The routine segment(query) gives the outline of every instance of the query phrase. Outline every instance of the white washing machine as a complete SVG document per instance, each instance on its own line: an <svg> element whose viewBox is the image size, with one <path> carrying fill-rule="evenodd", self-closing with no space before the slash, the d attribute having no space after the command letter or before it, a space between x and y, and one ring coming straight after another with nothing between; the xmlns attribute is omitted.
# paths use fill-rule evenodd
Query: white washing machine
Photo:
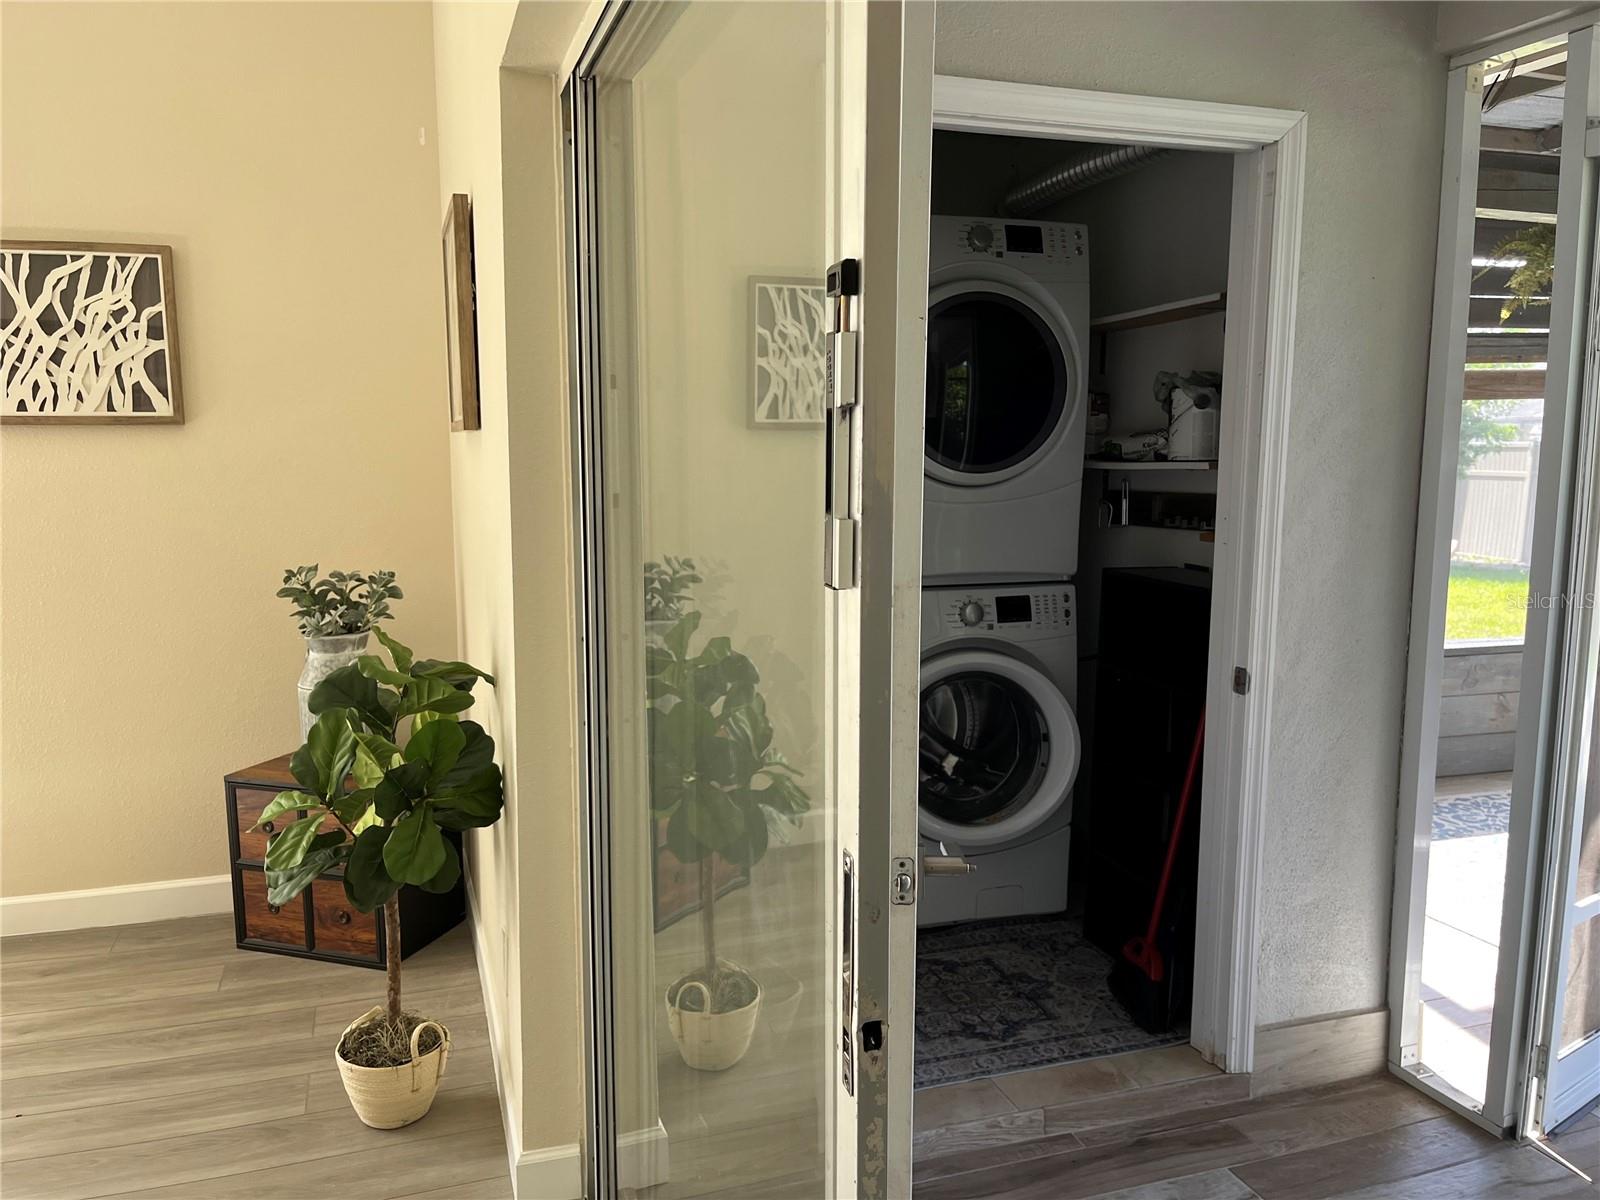
<svg viewBox="0 0 1600 1200"><path fill-rule="evenodd" d="M977 869L967 875L923 875L918 895L918 925L1061 911L1066 908L1072 791L1080 760L1081 744L1075 715L1077 668L1076 595L1070 583L924 587L919 744L919 830L922 853L962 856Z"/></svg>
<svg viewBox="0 0 1600 1200"><path fill-rule="evenodd" d="M931 223L925 427L924 579L928 581L1066 579L1075 575L1087 407L1087 365L1090 304L1088 235L1085 226L1064 223L936 216Z"/></svg>

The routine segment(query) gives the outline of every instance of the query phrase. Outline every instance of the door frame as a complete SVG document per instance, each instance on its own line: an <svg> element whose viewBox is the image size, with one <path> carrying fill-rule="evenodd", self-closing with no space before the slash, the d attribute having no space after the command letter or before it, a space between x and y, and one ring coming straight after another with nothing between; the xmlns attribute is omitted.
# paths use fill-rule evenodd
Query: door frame
<svg viewBox="0 0 1600 1200"><path fill-rule="evenodd" d="M1549 904L1549 858L1559 814L1550 800L1565 623L1550 606L1530 605L1525 631L1521 707L1514 753L1512 804L1489 1061L1483 1105L1421 1068L1419 1004L1440 711L1440 688L1461 406L1463 401L1472 249L1475 231L1483 60L1560 31L1568 31L1568 71L1557 217L1556 269L1550 309L1543 438L1539 464L1529 595L1556 596L1566 591L1578 406L1594 208L1594 165L1587 156L1588 116L1600 78L1592 17L1580 26L1567 21L1454 59L1447 80L1444 157L1404 719L1389 971L1389 1070L1475 1124L1502 1136L1523 1134L1531 1113L1529 1085L1540 1072L1534 1017L1536 976L1548 933L1540 921Z"/></svg>
<svg viewBox="0 0 1600 1200"><path fill-rule="evenodd" d="M1203 790L1191 1044L1205 1057L1228 1072L1250 1072L1254 1063L1262 837L1269 775L1279 590L1305 164L1306 114L1298 111L1092 91L941 75L934 82L934 129L1091 142L1134 143L1236 153L1224 356L1237 382L1223 411L1223 461L1233 466L1219 471ZM1235 686L1237 667L1246 671L1241 690Z"/></svg>

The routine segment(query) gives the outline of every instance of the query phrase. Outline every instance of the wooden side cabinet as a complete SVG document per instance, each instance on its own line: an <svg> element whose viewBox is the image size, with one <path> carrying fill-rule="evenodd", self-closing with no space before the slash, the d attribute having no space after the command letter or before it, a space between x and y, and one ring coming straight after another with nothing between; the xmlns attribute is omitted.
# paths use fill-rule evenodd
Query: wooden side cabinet
<svg viewBox="0 0 1600 1200"><path fill-rule="evenodd" d="M340 870L317 878L298 898L281 907L268 903L264 859L269 841L296 814L288 813L258 830L252 829L265 807L279 791L299 787L289 770L287 754L226 775L224 781L231 866L236 943L239 948L380 968L386 965L387 948L381 913L363 914L347 901ZM411 886L400 889L402 959L411 955L463 921L466 909L464 878L450 892L436 895ZM460 851L459 834L448 833Z"/></svg>

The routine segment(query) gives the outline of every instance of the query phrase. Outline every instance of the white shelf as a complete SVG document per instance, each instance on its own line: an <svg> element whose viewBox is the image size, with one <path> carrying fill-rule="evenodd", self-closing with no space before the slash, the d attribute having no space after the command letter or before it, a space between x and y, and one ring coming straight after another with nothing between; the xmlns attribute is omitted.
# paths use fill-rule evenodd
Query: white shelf
<svg viewBox="0 0 1600 1200"><path fill-rule="evenodd" d="M1215 471L1218 465L1215 460L1189 460L1169 461L1161 460L1129 461L1094 458L1085 458L1086 469L1121 472L1132 471Z"/></svg>
<svg viewBox="0 0 1600 1200"><path fill-rule="evenodd" d="M1224 312L1226 308L1226 293L1213 293L1172 302L1147 308L1120 313L1092 319L1090 325L1093 332L1112 332L1145 327L1187 320L1202 316Z"/></svg>

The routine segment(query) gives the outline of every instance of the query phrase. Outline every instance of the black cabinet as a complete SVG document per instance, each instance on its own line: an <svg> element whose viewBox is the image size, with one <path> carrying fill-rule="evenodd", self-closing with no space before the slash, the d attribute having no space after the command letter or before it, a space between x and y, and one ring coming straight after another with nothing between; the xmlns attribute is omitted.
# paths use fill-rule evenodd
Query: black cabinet
<svg viewBox="0 0 1600 1200"><path fill-rule="evenodd" d="M1096 690L1093 769L1087 815L1087 879L1084 914L1086 936L1117 957L1129 939L1145 934L1174 826L1183 782L1205 704L1211 587L1210 572L1191 568L1126 568L1103 572ZM1175 1026L1187 1020L1191 995L1195 921L1195 889L1201 797L1197 773L1159 926L1157 943L1165 961L1168 1021Z"/></svg>

